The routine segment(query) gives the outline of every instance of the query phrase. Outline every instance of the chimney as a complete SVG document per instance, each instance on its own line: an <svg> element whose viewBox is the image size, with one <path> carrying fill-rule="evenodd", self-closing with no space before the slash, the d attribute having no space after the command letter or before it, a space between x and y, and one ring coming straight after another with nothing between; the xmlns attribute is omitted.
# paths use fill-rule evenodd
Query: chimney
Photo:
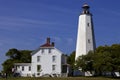
<svg viewBox="0 0 120 80"><path fill-rule="evenodd" d="M54 48L55 45L53 41L51 44Z"/></svg>
<svg viewBox="0 0 120 80"><path fill-rule="evenodd" d="M48 37L46 41L46 43L50 44L50 38Z"/></svg>

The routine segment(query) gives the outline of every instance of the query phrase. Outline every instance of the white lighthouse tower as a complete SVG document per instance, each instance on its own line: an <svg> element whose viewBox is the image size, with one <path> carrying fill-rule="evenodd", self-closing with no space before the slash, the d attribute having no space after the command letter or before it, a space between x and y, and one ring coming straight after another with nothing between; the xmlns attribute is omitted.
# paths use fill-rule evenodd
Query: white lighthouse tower
<svg viewBox="0 0 120 80"><path fill-rule="evenodd" d="M78 57L82 55L86 55L89 51L94 51L95 49L95 44L94 31L92 18L92 14L89 12L89 8L91 8L86 4L84 4L82 8L83 8L82 14L79 16L78 29L77 39L76 50L76 54L75 59L76 61Z"/></svg>

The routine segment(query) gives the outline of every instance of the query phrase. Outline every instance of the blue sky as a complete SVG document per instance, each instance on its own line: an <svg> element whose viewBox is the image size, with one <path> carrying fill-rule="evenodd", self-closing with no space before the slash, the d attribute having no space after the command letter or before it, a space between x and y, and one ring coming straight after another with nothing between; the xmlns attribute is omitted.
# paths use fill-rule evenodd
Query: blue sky
<svg viewBox="0 0 120 80"><path fill-rule="evenodd" d="M77 31L78 25L78 18L82 10L81 8L84 3L88 3L90 6L90 11L93 15L94 27L95 32L96 44L97 46L104 45L110 45L116 43L120 43L120 4L119 6L120 0L114 0L116 1L110 0L0 0L0 65L6 59L5 54L8 50L12 48L23 49L33 50L37 48L45 42L46 37L51 37L51 40L55 42L56 47L66 54L70 54L71 52L75 50L76 46ZM0 68L1 70L1 65Z"/></svg>

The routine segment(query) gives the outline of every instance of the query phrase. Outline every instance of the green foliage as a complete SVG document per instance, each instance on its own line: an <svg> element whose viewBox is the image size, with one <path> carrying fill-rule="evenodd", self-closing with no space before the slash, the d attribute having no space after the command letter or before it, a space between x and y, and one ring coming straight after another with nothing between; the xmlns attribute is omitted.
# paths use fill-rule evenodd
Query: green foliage
<svg viewBox="0 0 120 80"><path fill-rule="evenodd" d="M67 63L71 65L72 67L73 68L74 68L75 60L75 51L73 51L70 55L69 57L68 55L67 62Z"/></svg>
<svg viewBox="0 0 120 80"><path fill-rule="evenodd" d="M3 65L2 63L3 67L3 72L6 73L10 74L12 71L12 70L14 63L18 62L16 63L21 62L19 60L7 59L8 60L4 61Z"/></svg>
<svg viewBox="0 0 120 80"><path fill-rule="evenodd" d="M33 51L25 50L21 50L20 53L21 51L21 55L22 55L20 60L22 61L20 62L29 63L31 62L31 54L29 54Z"/></svg>
<svg viewBox="0 0 120 80"><path fill-rule="evenodd" d="M10 49L6 54L6 56L10 58L11 59L20 59L21 55L20 51L17 51L19 50L12 48L14 49Z"/></svg>
<svg viewBox="0 0 120 80"><path fill-rule="evenodd" d="M76 62L76 66L79 68L82 68L82 70L87 71L87 70L91 71L94 70L99 74L101 74L103 72L107 72L107 71L111 72L116 71L120 71L120 44L114 44L110 46L104 45L106 46L99 46L96 50L95 52L91 52L91 51L86 55L84 55L80 56Z"/></svg>
<svg viewBox="0 0 120 80"><path fill-rule="evenodd" d="M6 54L6 56L9 58L5 61L4 62L2 65L3 67L3 72L8 73L10 73L8 74L12 73L12 70L14 63L27 63L31 62L31 54L29 54L33 51L25 50L19 50L12 48L14 49L10 49Z"/></svg>
<svg viewBox="0 0 120 80"><path fill-rule="evenodd" d="M78 68L82 68L83 71L89 71L87 70L92 71L93 69L93 57L94 53L91 51L86 55L79 56L79 57L76 62L76 67Z"/></svg>

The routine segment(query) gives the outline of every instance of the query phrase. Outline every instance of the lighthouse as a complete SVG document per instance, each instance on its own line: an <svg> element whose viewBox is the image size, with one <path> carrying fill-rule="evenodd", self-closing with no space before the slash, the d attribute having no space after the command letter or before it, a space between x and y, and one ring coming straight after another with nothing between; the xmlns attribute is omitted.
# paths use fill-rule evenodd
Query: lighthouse
<svg viewBox="0 0 120 80"><path fill-rule="evenodd" d="M82 55L86 55L89 51L94 51L96 46L95 43L94 31L93 24L92 15L89 10L90 7L86 4L84 4L82 8L83 10L79 17L78 26L78 32L77 36L76 51L75 59L76 61L78 57Z"/></svg>

